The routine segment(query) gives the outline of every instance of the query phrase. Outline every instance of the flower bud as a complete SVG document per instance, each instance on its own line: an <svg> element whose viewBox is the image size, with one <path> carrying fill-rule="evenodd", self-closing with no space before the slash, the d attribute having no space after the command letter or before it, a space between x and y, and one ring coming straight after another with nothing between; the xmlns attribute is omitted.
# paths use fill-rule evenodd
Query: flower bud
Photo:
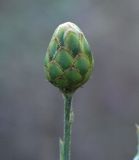
<svg viewBox="0 0 139 160"><path fill-rule="evenodd" d="M49 44L46 54L44 62L45 68L46 77L48 80L50 82L55 86L59 88L63 93L72 93L78 88L82 86L89 78L94 67L94 59L93 59L89 45L83 33L78 26L70 22L66 22L66 23L59 25L56 29Z"/></svg>

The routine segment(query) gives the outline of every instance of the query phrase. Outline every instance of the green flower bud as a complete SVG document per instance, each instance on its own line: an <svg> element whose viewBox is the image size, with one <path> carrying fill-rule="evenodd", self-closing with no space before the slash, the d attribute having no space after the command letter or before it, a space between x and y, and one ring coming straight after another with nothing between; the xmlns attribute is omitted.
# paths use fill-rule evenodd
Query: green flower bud
<svg viewBox="0 0 139 160"><path fill-rule="evenodd" d="M94 59L93 59L89 45L83 33L78 26L70 22L66 22L66 23L59 25L56 29L49 44L46 54L44 62L45 68L46 77L53 85L57 87L64 93L72 93L78 88L84 84L89 78L94 67Z"/></svg>

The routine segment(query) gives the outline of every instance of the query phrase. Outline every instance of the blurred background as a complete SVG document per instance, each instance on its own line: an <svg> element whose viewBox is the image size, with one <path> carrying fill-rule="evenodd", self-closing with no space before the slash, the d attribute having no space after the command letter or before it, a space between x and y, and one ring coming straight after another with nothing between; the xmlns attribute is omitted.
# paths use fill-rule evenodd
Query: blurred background
<svg viewBox="0 0 139 160"><path fill-rule="evenodd" d="M131 160L136 152L136 134L135 123L139 123L139 0L40 0L0 0L0 160L59 160L59 137L63 137L63 100L59 90L46 81L44 77L43 66L43 61L48 44L55 29L58 25L64 22L69 21L76 23L84 32L94 52L95 64L95 70L92 77L84 87L78 90L74 96L73 104L75 115L73 128L72 147L72 160Z"/></svg>

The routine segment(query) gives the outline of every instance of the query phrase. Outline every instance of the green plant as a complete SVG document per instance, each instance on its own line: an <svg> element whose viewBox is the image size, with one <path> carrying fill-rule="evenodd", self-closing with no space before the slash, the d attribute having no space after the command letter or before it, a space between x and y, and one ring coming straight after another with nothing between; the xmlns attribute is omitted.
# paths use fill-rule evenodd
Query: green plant
<svg viewBox="0 0 139 160"><path fill-rule="evenodd" d="M63 140L60 140L60 160L70 160L70 156L71 136L71 131L73 118L72 103L72 97L74 92L86 82L89 78L93 70L94 66L94 60L91 53L90 47L83 33L79 27L74 24L70 22L66 22L66 23L59 25L56 29L49 44L46 54L44 62L45 70L46 77L50 83L59 88L63 95L64 99L64 136Z"/></svg>
<svg viewBox="0 0 139 160"><path fill-rule="evenodd" d="M139 160L139 125L136 125L136 129L137 137L137 152L133 160Z"/></svg>

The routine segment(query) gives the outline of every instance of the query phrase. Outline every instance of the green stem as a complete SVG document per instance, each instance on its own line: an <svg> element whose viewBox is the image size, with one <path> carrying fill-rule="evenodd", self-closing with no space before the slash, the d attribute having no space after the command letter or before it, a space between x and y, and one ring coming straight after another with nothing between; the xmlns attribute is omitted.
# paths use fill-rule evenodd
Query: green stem
<svg viewBox="0 0 139 160"><path fill-rule="evenodd" d="M65 94L64 97L64 140L63 153L64 151L63 155L63 157L64 155L63 160L70 160L70 156L71 144L71 134L72 126L73 118L72 103L72 95L70 94Z"/></svg>

